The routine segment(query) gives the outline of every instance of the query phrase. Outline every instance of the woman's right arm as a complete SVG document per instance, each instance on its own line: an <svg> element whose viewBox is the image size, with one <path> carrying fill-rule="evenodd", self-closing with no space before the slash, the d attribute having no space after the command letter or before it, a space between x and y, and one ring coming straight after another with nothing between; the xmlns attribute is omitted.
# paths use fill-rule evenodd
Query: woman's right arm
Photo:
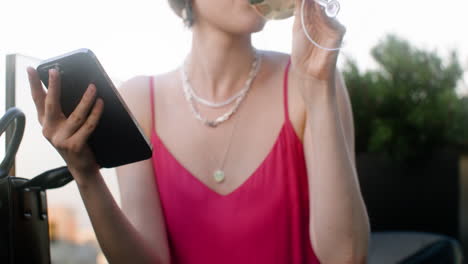
<svg viewBox="0 0 468 264"><path fill-rule="evenodd" d="M141 234L146 242L157 252L164 263L170 263L170 257L164 218L152 164L151 159L119 167L116 169L119 186L121 201L121 206L124 213ZM146 136L150 138L152 122L149 83L148 77L144 76L131 79L123 84L119 89L120 93L124 99L126 104L130 109L133 115L137 120Z"/></svg>
<svg viewBox="0 0 468 264"><path fill-rule="evenodd" d="M169 264L169 260L154 244L150 244L148 239L145 239L145 235L138 230L118 206L98 170L93 177L93 182L84 186L80 186L79 190L91 221L98 240L102 250L105 255L108 262L112 264L117 263L127 263ZM86 178L90 175L84 175Z"/></svg>
<svg viewBox="0 0 468 264"><path fill-rule="evenodd" d="M43 128L43 134L56 149L64 159L77 184L84 203L87 210L100 245L109 263L158 263L165 264L169 263L167 244L162 246L151 244L152 240L135 227L118 206L106 185L99 171L99 167L87 143L87 139L97 125L104 106L102 100L97 100L94 104L95 94L95 85L90 85L78 106L67 119L64 115L59 104L60 92L60 76L56 70L50 71L48 92L46 93L42 86L37 72L32 68L28 68L28 72L32 95L37 111L39 121ZM133 168L137 169L132 174L136 175L140 172L138 168L149 173L144 163L149 161L145 161L140 164L128 165L127 169L122 169L129 172ZM159 236L165 238L161 241L166 241L164 231ZM157 229L144 231L147 232L157 232Z"/></svg>

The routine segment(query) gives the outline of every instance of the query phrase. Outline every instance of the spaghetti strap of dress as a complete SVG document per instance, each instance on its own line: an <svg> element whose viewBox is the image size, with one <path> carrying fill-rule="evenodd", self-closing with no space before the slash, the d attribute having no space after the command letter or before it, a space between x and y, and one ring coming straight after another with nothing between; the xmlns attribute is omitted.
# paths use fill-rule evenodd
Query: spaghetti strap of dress
<svg viewBox="0 0 468 264"><path fill-rule="evenodd" d="M153 133L156 131L155 128L155 111L154 92L154 78L152 75L149 79L150 96L151 108L151 133Z"/></svg>
<svg viewBox="0 0 468 264"><path fill-rule="evenodd" d="M283 96L284 104L283 102L284 108L284 114L285 122L288 123L290 122L289 114L288 99L288 74L291 62L291 59L289 59L289 60L286 67L285 66L283 81Z"/></svg>

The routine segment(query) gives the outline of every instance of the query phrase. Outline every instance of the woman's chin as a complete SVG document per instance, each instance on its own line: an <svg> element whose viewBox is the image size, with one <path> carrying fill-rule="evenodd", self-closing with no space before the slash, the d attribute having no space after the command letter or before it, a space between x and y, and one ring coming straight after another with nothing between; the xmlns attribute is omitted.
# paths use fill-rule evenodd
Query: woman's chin
<svg viewBox="0 0 468 264"><path fill-rule="evenodd" d="M255 33L261 31L264 27L266 23L266 20L261 17L257 15L254 17L250 17L240 21L243 21L243 23L238 23L236 26L240 32L245 33Z"/></svg>
<svg viewBox="0 0 468 264"><path fill-rule="evenodd" d="M267 21L261 17L258 20L258 21L254 30L253 33L261 31L265 26Z"/></svg>

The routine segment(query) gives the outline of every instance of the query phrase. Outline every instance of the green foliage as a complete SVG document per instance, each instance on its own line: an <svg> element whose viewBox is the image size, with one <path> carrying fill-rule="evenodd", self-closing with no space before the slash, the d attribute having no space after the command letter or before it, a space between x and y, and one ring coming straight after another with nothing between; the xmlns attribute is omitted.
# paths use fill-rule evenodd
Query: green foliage
<svg viewBox="0 0 468 264"><path fill-rule="evenodd" d="M354 60L347 60L343 72L346 83L349 90L352 103L355 122L356 136L356 152L383 153L393 159L402 161L420 157L441 149L468 147L468 98L458 98L455 89L464 72L457 58L457 54L453 51L448 59L444 60L435 52L430 52L413 47L408 42L390 34L371 50L371 54L379 65L379 69L360 72Z"/></svg>

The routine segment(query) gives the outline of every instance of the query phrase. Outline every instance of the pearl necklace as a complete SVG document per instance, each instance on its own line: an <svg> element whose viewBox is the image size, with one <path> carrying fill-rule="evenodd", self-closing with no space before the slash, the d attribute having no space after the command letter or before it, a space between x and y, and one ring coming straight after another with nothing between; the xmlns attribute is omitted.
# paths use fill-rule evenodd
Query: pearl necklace
<svg viewBox="0 0 468 264"><path fill-rule="evenodd" d="M261 56L256 52L255 58L252 64L251 70L245 84L243 89L238 93L224 102L218 103L210 102L204 99L197 96L196 95L190 83L187 75L185 70L186 66L186 61L181 69L182 85L185 97L189 104L191 110L195 117L206 125L210 127L216 127L230 118L238 109L241 103L250 89L251 85L257 74L260 68L261 60ZM235 103L231 110L225 113L217 118L213 120L209 120L201 115L194 101L213 107L221 107L229 104L235 101Z"/></svg>

